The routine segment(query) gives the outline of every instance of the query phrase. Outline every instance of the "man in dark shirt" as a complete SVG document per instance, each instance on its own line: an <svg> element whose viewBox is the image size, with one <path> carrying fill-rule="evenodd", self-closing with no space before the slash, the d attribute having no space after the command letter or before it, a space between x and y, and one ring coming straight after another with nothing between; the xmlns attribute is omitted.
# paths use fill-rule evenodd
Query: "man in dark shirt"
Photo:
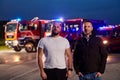
<svg viewBox="0 0 120 80"><path fill-rule="evenodd" d="M107 52L106 49L105 49L103 44L101 38L100 38L93 34L93 27L91 22L90 21L87 21L83 22L82 28L83 32L80 38L80 40L79 38L76 44L73 56L74 66L74 70L75 68L76 73L79 77L80 80L101 80L101 76L104 72L106 63L107 56Z"/></svg>

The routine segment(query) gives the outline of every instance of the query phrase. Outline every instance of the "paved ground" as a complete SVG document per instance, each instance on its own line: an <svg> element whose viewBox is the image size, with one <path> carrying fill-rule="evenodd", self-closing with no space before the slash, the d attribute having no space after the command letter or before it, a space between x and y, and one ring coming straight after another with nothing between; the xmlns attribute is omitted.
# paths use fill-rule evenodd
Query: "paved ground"
<svg viewBox="0 0 120 80"><path fill-rule="evenodd" d="M104 73L102 77L103 79L104 80L120 80L120 63L116 63L114 64L107 64L105 73Z"/></svg>

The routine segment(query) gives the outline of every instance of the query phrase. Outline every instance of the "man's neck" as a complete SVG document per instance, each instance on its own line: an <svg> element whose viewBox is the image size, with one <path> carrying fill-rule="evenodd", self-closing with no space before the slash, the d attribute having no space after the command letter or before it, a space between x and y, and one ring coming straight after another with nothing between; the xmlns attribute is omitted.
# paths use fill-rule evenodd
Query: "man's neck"
<svg viewBox="0 0 120 80"><path fill-rule="evenodd" d="M85 36L89 38L90 36L91 35L87 35Z"/></svg>
<svg viewBox="0 0 120 80"><path fill-rule="evenodd" d="M59 34L55 35L53 35L51 36L55 38L60 36L59 35Z"/></svg>
<svg viewBox="0 0 120 80"><path fill-rule="evenodd" d="M84 35L89 38L91 34L92 35L93 34L91 33Z"/></svg>
<svg viewBox="0 0 120 80"><path fill-rule="evenodd" d="M90 36L91 34L86 34L85 37L87 40L88 42L90 38Z"/></svg>

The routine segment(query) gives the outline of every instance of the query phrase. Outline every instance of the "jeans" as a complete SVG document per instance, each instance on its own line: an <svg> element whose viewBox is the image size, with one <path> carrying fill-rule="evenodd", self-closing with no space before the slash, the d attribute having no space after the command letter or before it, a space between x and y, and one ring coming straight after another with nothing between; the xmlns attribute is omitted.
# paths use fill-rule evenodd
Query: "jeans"
<svg viewBox="0 0 120 80"><path fill-rule="evenodd" d="M101 77L95 77L96 73L89 73L91 74L86 74L82 76L79 76L79 80L102 80Z"/></svg>

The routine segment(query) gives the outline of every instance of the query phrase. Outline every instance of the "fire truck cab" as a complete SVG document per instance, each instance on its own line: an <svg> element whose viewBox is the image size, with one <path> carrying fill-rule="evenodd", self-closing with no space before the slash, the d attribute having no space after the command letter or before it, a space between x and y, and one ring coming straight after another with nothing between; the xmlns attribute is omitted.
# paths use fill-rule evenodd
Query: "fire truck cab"
<svg viewBox="0 0 120 80"><path fill-rule="evenodd" d="M37 44L39 40L43 37L44 37L44 35L46 31L48 32L50 31L50 27L48 25L47 27L47 22L48 24L49 20L41 20L37 17L36 17L31 20L15 21L11 21L6 24L5 29L5 42L6 46L13 48L14 50L18 52L19 50L20 52L22 48L25 48L26 52L31 52L36 51Z"/></svg>
<svg viewBox="0 0 120 80"><path fill-rule="evenodd" d="M98 30L97 34L102 38L103 42L103 43L106 47L109 52L113 51L117 51L120 50L120 26L114 25L107 25L109 26L99 27Z"/></svg>

